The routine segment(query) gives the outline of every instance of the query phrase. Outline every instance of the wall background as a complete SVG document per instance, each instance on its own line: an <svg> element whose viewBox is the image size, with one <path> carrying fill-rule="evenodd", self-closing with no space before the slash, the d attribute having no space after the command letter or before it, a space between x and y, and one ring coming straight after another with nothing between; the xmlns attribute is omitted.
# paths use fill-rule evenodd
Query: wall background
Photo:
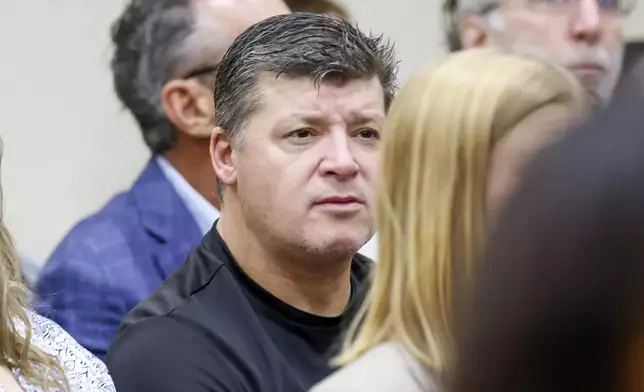
<svg viewBox="0 0 644 392"><path fill-rule="evenodd" d="M4 191L5 221L13 233L20 250L29 257L42 262L65 233L77 220L100 207L118 190L127 189L149 157L138 130L129 114L121 109L113 93L109 68L111 49L108 32L109 26L125 4L125 0L3 0L0 15L0 110L2 125L0 132L5 148L1 169L1 180ZM343 0L361 28L388 35L396 43L401 63L401 77L403 81L427 60L439 58L443 53L441 30L440 5L439 0ZM644 7L640 6L625 23L626 37L644 37Z"/></svg>

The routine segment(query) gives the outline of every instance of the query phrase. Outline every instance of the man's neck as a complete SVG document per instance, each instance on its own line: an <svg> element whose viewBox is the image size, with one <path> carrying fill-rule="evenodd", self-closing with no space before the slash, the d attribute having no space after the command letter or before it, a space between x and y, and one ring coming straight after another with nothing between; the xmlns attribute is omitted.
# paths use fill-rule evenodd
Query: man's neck
<svg viewBox="0 0 644 392"><path fill-rule="evenodd" d="M314 260L321 256L291 253L284 251L278 254L262 245L262 241L243 225L241 219L235 219L235 214L228 211L229 206L225 206L217 228L236 261L248 276L267 291L284 302L305 312L326 317L340 316L348 305L351 294L351 257L346 257L336 262L325 260Z"/></svg>
<svg viewBox="0 0 644 392"><path fill-rule="evenodd" d="M171 150L166 153L165 157L190 185L192 187L219 210L220 204L217 197L216 176L212 167L209 151L209 143L208 139L201 140L181 141Z"/></svg>

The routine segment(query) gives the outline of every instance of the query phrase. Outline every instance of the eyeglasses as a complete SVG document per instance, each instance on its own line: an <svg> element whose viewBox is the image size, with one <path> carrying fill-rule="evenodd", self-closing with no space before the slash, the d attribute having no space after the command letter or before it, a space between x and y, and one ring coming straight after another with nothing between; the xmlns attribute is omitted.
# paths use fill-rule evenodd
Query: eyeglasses
<svg viewBox="0 0 644 392"><path fill-rule="evenodd" d="M496 3L485 6L479 11L482 15L493 11L506 5L525 5L538 11L555 14L568 13L577 9L581 0L520 0L516 1L512 1L505 3ZM619 16L624 17L629 16L635 5L636 0L595 0L602 14Z"/></svg>

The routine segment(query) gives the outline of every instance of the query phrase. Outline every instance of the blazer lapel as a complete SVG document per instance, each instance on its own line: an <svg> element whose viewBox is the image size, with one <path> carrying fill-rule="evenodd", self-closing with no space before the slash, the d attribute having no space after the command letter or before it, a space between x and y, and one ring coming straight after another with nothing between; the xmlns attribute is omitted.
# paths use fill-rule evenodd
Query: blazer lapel
<svg viewBox="0 0 644 392"><path fill-rule="evenodd" d="M154 159L151 159L132 188L132 193L140 215L141 223L156 245L153 249L152 255L157 268L164 279L180 264L187 255L199 242L202 236L194 219Z"/></svg>

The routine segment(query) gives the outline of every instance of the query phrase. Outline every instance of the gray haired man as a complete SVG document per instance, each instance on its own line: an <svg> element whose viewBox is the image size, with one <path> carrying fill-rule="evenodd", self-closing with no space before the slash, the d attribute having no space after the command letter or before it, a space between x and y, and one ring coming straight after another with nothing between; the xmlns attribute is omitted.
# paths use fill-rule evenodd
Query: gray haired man
<svg viewBox="0 0 644 392"><path fill-rule="evenodd" d="M567 68L579 78L591 98L600 105L606 104L611 98L620 74L623 55L622 19L629 14L634 4L634 0L446 0L444 7L446 22L446 37L451 50L481 46L494 46L515 52L521 52L542 56Z"/></svg>
<svg viewBox="0 0 644 392"><path fill-rule="evenodd" d="M220 220L177 271L158 290L129 314L105 360L119 392L151 391L230 392L303 392L330 373L329 361L343 328L361 305L371 261L356 253L373 233L374 198L380 158L379 146L387 109L393 98L396 81L396 64L392 48L380 38L367 36L345 21L328 16L298 13L273 17L252 26L237 38L219 65L214 91L217 123L211 144L212 162L223 198Z"/></svg>

